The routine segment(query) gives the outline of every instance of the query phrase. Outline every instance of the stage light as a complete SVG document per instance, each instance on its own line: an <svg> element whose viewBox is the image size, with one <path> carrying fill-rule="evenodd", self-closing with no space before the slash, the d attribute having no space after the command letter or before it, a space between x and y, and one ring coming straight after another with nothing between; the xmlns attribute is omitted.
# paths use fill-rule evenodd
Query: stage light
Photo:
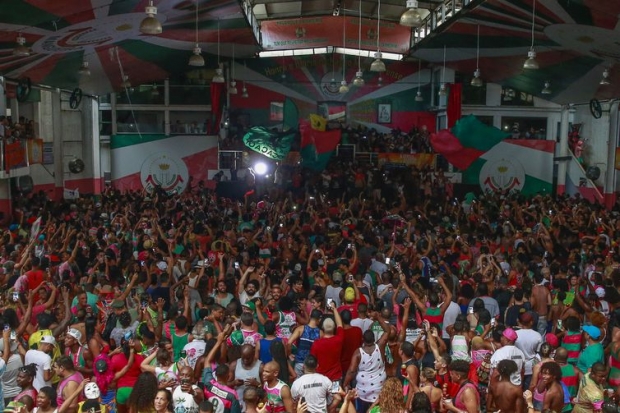
<svg viewBox="0 0 620 413"><path fill-rule="evenodd" d="M268 169L267 165L263 162L257 162L254 166L254 168L253 168L256 174L260 175L264 175L266 174Z"/></svg>

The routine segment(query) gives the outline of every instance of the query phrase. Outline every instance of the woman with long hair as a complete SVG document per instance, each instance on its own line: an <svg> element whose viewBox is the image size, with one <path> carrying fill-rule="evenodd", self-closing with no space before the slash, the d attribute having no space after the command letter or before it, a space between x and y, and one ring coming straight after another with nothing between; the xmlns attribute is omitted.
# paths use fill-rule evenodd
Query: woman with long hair
<svg viewBox="0 0 620 413"><path fill-rule="evenodd" d="M291 383L291 377L295 377L294 371L288 362L284 345L282 342L283 341L275 340L270 344L270 352L273 358L273 361L277 362L280 367L278 377L281 380L286 383Z"/></svg>
<svg viewBox="0 0 620 413"><path fill-rule="evenodd" d="M131 413L155 413L155 404L154 404L158 391L158 385L157 380L153 374L149 372L142 372L138 378L135 384L127 402L128 412Z"/></svg>
<svg viewBox="0 0 620 413"><path fill-rule="evenodd" d="M167 389L162 389L157 392L157 394L155 398L154 405L156 413L173 413L172 402L172 393Z"/></svg>
<svg viewBox="0 0 620 413"><path fill-rule="evenodd" d="M389 377L384 383L376 402L370 408L369 413L405 413L406 411L403 395L403 387L401 381L395 377Z"/></svg>
<svg viewBox="0 0 620 413"><path fill-rule="evenodd" d="M154 374L160 384L165 383L169 384L165 387L175 387L178 383L178 366L173 360L173 356L167 348L160 348L158 350L142 361L140 367L143 372ZM156 366L150 365L151 361L156 358L157 362Z"/></svg>
<svg viewBox="0 0 620 413"><path fill-rule="evenodd" d="M141 372L140 365L140 361L143 357L135 354L135 348L136 344L133 339L128 341L123 339L121 346L121 351L112 355L109 367L114 375L119 377L115 384L116 390L116 395L115 400L116 408L119 413L127 413L127 403L133 388L136 383ZM129 363L133 356L139 359L135 363Z"/></svg>
<svg viewBox="0 0 620 413"><path fill-rule="evenodd" d="M96 359L102 352L105 353L109 352L109 347L108 343L104 341L99 332L101 330L100 325L98 319L94 316L87 316L85 320L85 332L86 338L85 343L88 347L93 359Z"/></svg>
<svg viewBox="0 0 620 413"><path fill-rule="evenodd" d="M50 386L45 386L40 389L37 395L36 402L37 406L32 411L32 413L57 413L57 403L56 405L57 394L54 388Z"/></svg>

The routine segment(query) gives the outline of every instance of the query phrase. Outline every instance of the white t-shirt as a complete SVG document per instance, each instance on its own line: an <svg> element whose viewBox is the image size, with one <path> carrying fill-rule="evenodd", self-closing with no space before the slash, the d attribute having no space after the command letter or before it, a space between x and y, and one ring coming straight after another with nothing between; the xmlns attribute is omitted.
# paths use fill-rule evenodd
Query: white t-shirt
<svg viewBox="0 0 620 413"><path fill-rule="evenodd" d="M531 375L532 373L534 362L537 358L537 353L542 343L542 337L538 332L531 329L521 329L516 331L518 337L514 345L521 350L525 357L524 375Z"/></svg>
<svg viewBox="0 0 620 413"><path fill-rule="evenodd" d="M24 365L28 365L34 363L37 367L36 375L33 382L33 387L38 391L43 387L47 386L51 386L51 381L44 381L44 371L50 371L51 369L52 360L50 356L44 352L39 350L35 350L31 349L26 352Z"/></svg>
<svg viewBox="0 0 620 413"><path fill-rule="evenodd" d="M174 391L172 399L173 405L173 411L176 413L199 413L199 405L196 403L192 394L185 392L181 390L181 386L177 386ZM195 385L192 385L192 389L195 391L200 391L199 387Z"/></svg>
<svg viewBox="0 0 620 413"><path fill-rule="evenodd" d="M324 375L317 373L311 373L303 375L294 381L291 387L292 399L298 399L302 397L306 398L308 412L313 413L323 413L327 411L327 405L331 400L331 395L330 391L332 386L332 381Z"/></svg>
<svg viewBox="0 0 620 413"><path fill-rule="evenodd" d="M514 385L521 386L521 371L524 365L525 361L525 357L522 351L516 347L512 345L508 345L499 349L492 355L491 360L491 368L495 369L500 361L505 360L512 360L516 362L517 366L517 371L511 375L510 380Z"/></svg>
<svg viewBox="0 0 620 413"><path fill-rule="evenodd" d="M341 306L340 293L343 289L340 287L336 287L329 285L326 287L325 298L325 303L327 303L327 299L332 299L336 305L336 307L337 307Z"/></svg>
<svg viewBox="0 0 620 413"><path fill-rule="evenodd" d="M449 339L450 337L446 330L446 327L454 324L457 317L461 312L460 306L454 302L451 302L444 314L442 325L442 338Z"/></svg>
<svg viewBox="0 0 620 413"><path fill-rule="evenodd" d="M362 330L362 334L370 328L374 321L372 319L368 318L364 318L364 319L360 318L356 318L352 320L351 321L351 326L358 327Z"/></svg>
<svg viewBox="0 0 620 413"><path fill-rule="evenodd" d="M256 292L253 296L249 296L245 290L243 290L239 295L239 299L240 303L242 306L246 304L249 300L260 297L260 293L258 292Z"/></svg>
<svg viewBox="0 0 620 413"><path fill-rule="evenodd" d="M204 354L206 344L204 340L197 340L195 337L193 341L185 345L183 349L187 355L186 359L191 368L194 369L196 364L197 359Z"/></svg>

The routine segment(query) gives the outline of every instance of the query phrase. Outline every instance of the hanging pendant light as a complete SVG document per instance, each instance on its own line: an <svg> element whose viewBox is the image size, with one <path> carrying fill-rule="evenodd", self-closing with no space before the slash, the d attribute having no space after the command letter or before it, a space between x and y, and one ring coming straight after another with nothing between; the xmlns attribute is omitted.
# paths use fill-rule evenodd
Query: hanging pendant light
<svg viewBox="0 0 620 413"><path fill-rule="evenodd" d="M385 72L386 68L385 64L381 59L382 55L380 49L380 19L381 0L378 0L377 15L377 51L374 55L375 59L372 63L370 67L370 71L375 72Z"/></svg>
<svg viewBox="0 0 620 413"><path fill-rule="evenodd" d="M88 62L87 61L83 61L80 68L79 67L78 74L81 76L89 76L91 75L91 71L90 71Z"/></svg>
<svg viewBox="0 0 620 413"><path fill-rule="evenodd" d="M535 14L536 0L533 0L532 13L531 39L531 46L528 52L528 57L523 66L524 69L533 70L539 69L539 65L536 59L536 52L534 46L535 38L534 40L535 20Z"/></svg>
<svg viewBox="0 0 620 413"><path fill-rule="evenodd" d="M444 44L443 62L442 77L441 84L439 92L439 96L446 96L447 94L447 88L445 82L446 59L446 47Z"/></svg>
<svg viewBox="0 0 620 413"><path fill-rule="evenodd" d="M199 36L198 27L199 5L198 0L196 0L196 4L195 11L196 14L195 19L195 46L193 49L193 53L190 57L188 64L190 66L197 67L201 67L205 65L205 61L201 53L202 51L199 45L198 34Z"/></svg>
<svg viewBox="0 0 620 413"><path fill-rule="evenodd" d="M420 27L422 24L422 20L417 0L407 0L406 4L407 10L401 15L400 20L400 25L408 27Z"/></svg>
<svg viewBox="0 0 620 413"><path fill-rule="evenodd" d="M542 94L547 95L552 94L551 85L549 81L547 81L544 83L544 87L542 91L541 92Z"/></svg>
<svg viewBox="0 0 620 413"><path fill-rule="evenodd" d="M131 82L129 81L129 77L128 75L124 75L122 76L123 82L122 80L121 87L124 88L131 88Z"/></svg>
<svg viewBox="0 0 620 413"><path fill-rule="evenodd" d="M356 72L356 76L353 81L353 85L357 87L361 87L365 85L365 82L363 78L363 73L361 69L361 31L362 9L362 1L359 1L359 9L358 32L358 71Z"/></svg>
<svg viewBox="0 0 620 413"><path fill-rule="evenodd" d="M609 85L611 85L611 81L609 78L610 76L609 69L605 68L607 69L604 69L601 81L600 80L599 84L604 86Z"/></svg>
<svg viewBox="0 0 620 413"><path fill-rule="evenodd" d="M235 65L235 45L233 42L232 50L231 71L231 80L229 89L229 93L235 95L239 92L238 91L236 87L237 82L234 80L235 76L235 71L234 73Z"/></svg>
<svg viewBox="0 0 620 413"><path fill-rule="evenodd" d="M26 57L30 56L31 53L29 48L25 46L26 40L22 35L21 33L17 36L16 40L16 44L17 44L13 50L13 55L19 57Z"/></svg>
<svg viewBox="0 0 620 413"><path fill-rule="evenodd" d="M479 55L480 25L478 25L477 28L477 39L476 60L476 69L474 72L474 78L470 81L471 86L478 87L479 87L483 86L483 82L480 76L481 76L481 72L479 68Z"/></svg>
<svg viewBox="0 0 620 413"><path fill-rule="evenodd" d="M242 93L241 97L244 98L249 98L248 89L247 91L245 80L243 83Z"/></svg>
<svg viewBox="0 0 620 413"><path fill-rule="evenodd" d="M416 102L421 102L424 100L420 89L421 87L421 60L418 60L418 88L415 99Z"/></svg>
<svg viewBox="0 0 620 413"><path fill-rule="evenodd" d="M215 74L212 80L212 83L225 83L225 78L224 78L222 66L220 62L220 22L218 18L217 36L218 40L217 45L217 57L218 67L215 71Z"/></svg>
<svg viewBox="0 0 620 413"><path fill-rule="evenodd" d="M346 54L343 53L342 57L343 61L343 67L342 72L343 70L341 85L339 88L339 94L345 94L349 92L349 88L345 77L346 75ZM343 8L343 49L346 48L346 14Z"/></svg>
<svg viewBox="0 0 620 413"><path fill-rule="evenodd" d="M149 5L145 7L145 12L148 16L142 20L139 29L141 33L149 35L156 35L162 33L162 26L158 19L155 17L157 14L157 7L154 6L152 0L149 0Z"/></svg>
<svg viewBox="0 0 620 413"><path fill-rule="evenodd" d="M383 79L380 75L378 78L377 86L380 87L384 86L383 85Z"/></svg>

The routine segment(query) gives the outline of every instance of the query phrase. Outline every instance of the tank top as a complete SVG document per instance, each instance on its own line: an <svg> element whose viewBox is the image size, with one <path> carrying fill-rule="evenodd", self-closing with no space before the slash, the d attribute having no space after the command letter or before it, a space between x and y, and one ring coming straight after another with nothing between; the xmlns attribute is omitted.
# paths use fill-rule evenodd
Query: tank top
<svg viewBox="0 0 620 413"><path fill-rule="evenodd" d="M234 401L237 400L237 394L235 390L218 382L214 378L210 382L206 383L203 391L204 393L205 399L213 404L213 413L230 413Z"/></svg>
<svg viewBox="0 0 620 413"><path fill-rule="evenodd" d="M287 312L278 311L279 316L279 320L276 326L276 337L283 339L287 339L291 336L293 328L296 324L296 315L293 311Z"/></svg>
<svg viewBox="0 0 620 413"><path fill-rule="evenodd" d="M455 407L461 410L467 410L465 405L462 401L462 393L468 388L469 388L473 389L476 395L478 405L480 406L480 396L477 389L475 385L467 381L462 384L457 393L454 399L454 403Z"/></svg>
<svg viewBox="0 0 620 413"><path fill-rule="evenodd" d="M275 341L283 341L277 337L274 339L268 339L262 338L260 341L259 360L264 364L265 364L273 360L270 350L271 345Z"/></svg>
<svg viewBox="0 0 620 413"><path fill-rule="evenodd" d="M64 402L63 391L67 384L72 381L75 382L79 385L84 379L81 373L75 371L73 374L66 378L61 381L58 386L57 397L57 405L61 407Z"/></svg>
<svg viewBox="0 0 620 413"><path fill-rule="evenodd" d="M533 393L533 401L534 409L538 411L542 411L544 400L545 395L547 390L545 388L545 391L541 393L542 392L539 392L537 387L536 387Z"/></svg>
<svg viewBox="0 0 620 413"><path fill-rule="evenodd" d="M254 378L258 380L259 384L261 382L261 378L259 374L261 363L260 361L256 360L253 365L249 370L243 367L241 357L237 361L235 369L235 379L241 380L245 382L246 379ZM235 387L235 389L238 395L241 395L240 402L243 411L244 410L243 395L246 387L244 383L243 385Z"/></svg>
<svg viewBox="0 0 620 413"><path fill-rule="evenodd" d="M610 356L609 361L610 369L608 381L611 387L616 387L620 386L620 347L615 351L612 350Z"/></svg>
<svg viewBox="0 0 620 413"><path fill-rule="evenodd" d="M310 352L310 349L314 341L320 337L320 331L318 327L310 327L306 324L302 333L298 341L297 348L297 352L295 358L295 363L303 363L305 359Z"/></svg>
<svg viewBox="0 0 620 413"><path fill-rule="evenodd" d="M268 406L267 411L270 413L278 413L286 411L281 394L281 390L284 386L288 385L284 382L278 379L278 383L273 387L269 387L265 382L264 388L267 398Z"/></svg>
<svg viewBox="0 0 620 413"><path fill-rule="evenodd" d="M429 323L434 324L438 324L440 329L444 328L443 327L443 316L441 313L441 308L436 307L434 308L428 308L426 309L426 313L423 318L425 320L429 321Z"/></svg>
<svg viewBox="0 0 620 413"><path fill-rule="evenodd" d="M452 354L452 360L464 360L470 362L471 360L469 354L469 350L467 342L466 337L462 335L454 335L451 342Z"/></svg>
<svg viewBox="0 0 620 413"><path fill-rule="evenodd" d="M380 353L380 347L376 343L373 352L369 354L361 348L359 350L361 357L356 378L356 388L360 399L367 402L375 402L386 378L385 367L383 359Z"/></svg>
<svg viewBox="0 0 620 413"><path fill-rule="evenodd" d="M568 354L568 363L575 365L579 356L581 348L581 332L568 332L562 339L561 346L567 350Z"/></svg>
<svg viewBox="0 0 620 413"><path fill-rule="evenodd" d="M561 369L562 377L561 381L567 388L571 399L576 397L578 388L578 377L575 373L573 365L569 364L564 364L566 365L561 365Z"/></svg>
<svg viewBox="0 0 620 413"><path fill-rule="evenodd" d="M66 348L65 351L65 355L70 357L73 362L74 367L85 367L85 361L83 355L84 346L80 345L77 352L75 354L71 352L70 348Z"/></svg>
<svg viewBox="0 0 620 413"><path fill-rule="evenodd" d="M180 336L176 334L174 325L170 323L171 342L172 340L174 359L175 362L179 361L181 356L181 352L185 346L189 341L189 333L185 333L184 335Z"/></svg>

